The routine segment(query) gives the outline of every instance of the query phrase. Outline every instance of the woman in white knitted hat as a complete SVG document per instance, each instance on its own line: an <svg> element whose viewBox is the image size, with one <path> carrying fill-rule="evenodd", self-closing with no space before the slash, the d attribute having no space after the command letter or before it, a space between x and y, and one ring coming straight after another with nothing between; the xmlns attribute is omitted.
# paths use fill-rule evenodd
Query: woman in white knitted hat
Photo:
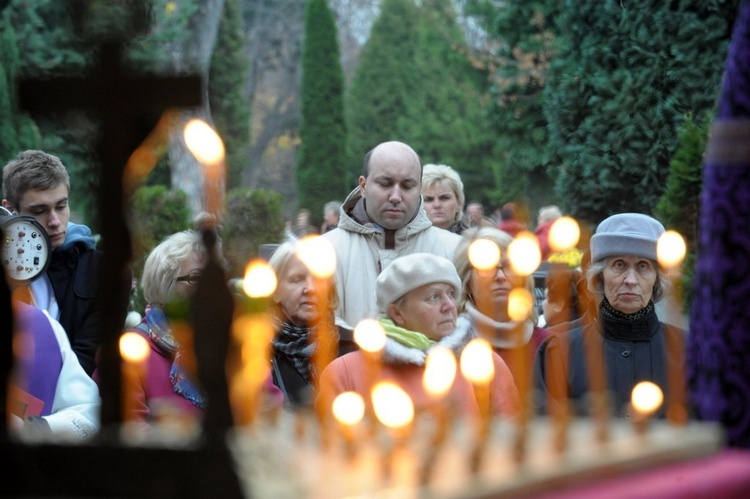
<svg viewBox="0 0 750 499"><path fill-rule="evenodd" d="M368 402L374 380L394 381L411 397L417 409L425 408L432 402L425 390L422 381L426 356L430 349L437 345L449 348L458 356L469 341L476 336L468 320L457 315L456 300L461 290L461 283L455 268L449 259L426 253L417 253L398 258L379 275L376 290L378 307L382 315L379 321L387 335L378 380L368 379L365 354L359 351L342 356L332 362L321 374L319 403L328 404L340 393L347 391L357 391ZM495 373L491 386L491 404L493 413L509 416L518 412L519 396L510 370L500 356L493 354ZM459 413L476 415L478 408L472 386L459 372L447 397L454 403Z"/></svg>
<svg viewBox="0 0 750 499"><path fill-rule="evenodd" d="M569 399L578 412L588 412L592 393L606 394L606 400L614 413L628 417L632 389L639 381L651 381L661 388L667 400L681 400L684 390L682 375L684 346L684 332L677 328L660 322L653 305L665 295L668 281L658 263L656 250L658 238L665 232L663 225L650 216L634 213L622 213L610 217L601 222L590 242L591 264L586 273L588 287L598 304L598 313L594 320L566 334L551 337L540 347L535 363L536 384L555 400ZM567 360L563 353L568 349Z"/></svg>

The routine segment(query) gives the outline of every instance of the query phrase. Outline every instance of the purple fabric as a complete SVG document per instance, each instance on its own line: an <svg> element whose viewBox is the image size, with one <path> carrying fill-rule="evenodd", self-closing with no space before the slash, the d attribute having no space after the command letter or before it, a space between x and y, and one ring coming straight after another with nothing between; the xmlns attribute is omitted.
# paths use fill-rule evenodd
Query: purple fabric
<svg viewBox="0 0 750 499"><path fill-rule="evenodd" d="M62 356L58 342L48 318L39 309L23 304L18 304L20 324L18 333L24 335L23 345L28 345L28 350L19 355L20 371L23 385L18 387L44 402L40 416L50 415L57 387L57 382L62 366Z"/></svg>
<svg viewBox="0 0 750 499"><path fill-rule="evenodd" d="M726 429L728 445L750 449L750 320L750 196L750 156L738 163L724 164L708 158L704 166L699 231L699 254L695 275L696 292L691 317L691 333L688 338L688 381L691 400L698 418L721 422ZM739 9L730 46L719 104L717 123L750 119L750 2L744 0ZM750 140L747 136L733 140Z"/></svg>

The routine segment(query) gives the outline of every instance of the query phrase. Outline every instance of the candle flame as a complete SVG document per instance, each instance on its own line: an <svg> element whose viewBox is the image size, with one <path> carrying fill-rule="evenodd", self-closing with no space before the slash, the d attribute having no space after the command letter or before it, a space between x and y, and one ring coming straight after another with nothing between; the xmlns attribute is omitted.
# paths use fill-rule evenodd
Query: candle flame
<svg viewBox="0 0 750 499"><path fill-rule="evenodd" d="M436 346L430 349L426 358L423 382L425 389L428 393L436 397L443 397L451 387L454 381L457 369L457 362L453 351L446 347L440 346Z"/></svg>
<svg viewBox="0 0 750 499"><path fill-rule="evenodd" d="M375 385L372 392L373 409L378 420L383 424L389 428L396 429L403 428L410 424L414 416L414 406L412 400L405 391L395 384L391 382L384 381Z"/></svg>
<svg viewBox="0 0 750 499"><path fill-rule="evenodd" d="M563 216L554 221L550 228L549 235L549 245L552 250L558 252L564 252L576 246L580 238L580 228L577 222L574 218L567 216Z"/></svg>
<svg viewBox="0 0 750 499"><path fill-rule="evenodd" d="M353 336L355 341L361 350L372 353L376 353L380 351L384 348L386 341L385 331L378 321L371 319L365 319L358 323L354 330Z"/></svg>
<svg viewBox="0 0 750 499"><path fill-rule="evenodd" d="M119 347L122 358L130 362L142 362L147 358L150 352L150 348L146 339L138 333L134 332L127 332L122 334L119 341Z"/></svg>
<svg viewBox="0 0 750 499"><path fill-rule="evenodd" d="M634 409L640 413L647 415L651 414L660 408L663 402L663 394L661 390L655 383L644 381L635 385L632 391L631 398L631 402Z"/></svg>
<svg viewBox="0 0 750 499"><path fill-rule="evenodd" d="M677 232L672 230L668 230L659 237L657 244L657 258L660 265L666 268L672 268L677 266L684 260L686 253L686 244L682 236Z"/></svg>
<svg viewBox="0 0 750 499"><path fill-rule="evenodd" d="M526 231L521 231L509 245L507 250L509 260L514 272L518 275L527 276L534 272L539 266L541 262L541 253L537 238L533 233Z"/></svg>
<svg viewBox="0 0 750 499"><path fill-rule="evenodd" d="M477 239L471 243L468 249L468 257L470 262L475 269L482 270L487 270L496 268L501 256L499 248L496 243L487 239Z"/></svg>
<svg viewBox="0 0 750 499"><path fill-rule="evenodd" d="M217 133L205 122L199 119L192 119L185 125L184 132L184 138L187 147L194 156L204 165L212 165L220 163L224 159L225 153L223 142Z"/></svg>
<svg viewBox="0 0 750 499"><path fill-rule="evenodd" d="M524 288L513 288L509 294L508 303L508 313L511 320L518 322L525 321L530 316L534 306L534 298L528 290Z"/></svg>
<svg viewBox="0 0 750 499"><path fill-rule="evenodd" d="M486 384L490 382L494 376L494 366L491 346L487 341L481 338L475 338L466 345L461 354L460 361L460 368L464 377L476 384Z"/></svg>
<svg viewBox="0 0 750 499"><path fill-rule="evenodd" d="M351 391L340 393L334 400L332 406L332 411L334 416L339 422L348 426L354 426L362 420L364 415L365 407L363 399L358 393Z"/></svg>
<svg viewBox="0 0 750 499"><path fill-rule="evenodd" d="M330 278L334 273L336 269L336 254L333 246L327 238L313 235L302 239L298 244L297 249L297 256L305 265L314 276L323 279Z"/></svg>
<svg viewBox="0 0 750 499"><path fill-rule="evenodd" d="M243 290L248 297L253 298L267 297L273 294L276 289L277 283L277 278L271 266L266 262L259 260L251 261L246 269L243 281Z"/></svg>

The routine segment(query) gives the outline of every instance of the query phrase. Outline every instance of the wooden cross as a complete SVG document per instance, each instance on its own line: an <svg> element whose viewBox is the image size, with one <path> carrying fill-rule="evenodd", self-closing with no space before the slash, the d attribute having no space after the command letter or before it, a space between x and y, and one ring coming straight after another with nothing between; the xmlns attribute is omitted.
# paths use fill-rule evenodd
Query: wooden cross
<svg viewBox="0 0 750 499"><path fill-rule="evenodd" d="M200 76L137 76L122 65L122 50L119 43L107 42L100 47L96 63L89 77L63 77L46 80L21 81L19 89L21 107L33 114L44 114L79 109L92 112L99 121L100 133L97 145L100 176L98 203L104 260L102 282L106 284L100 287L100 308L104 311L99 319L102 341L99 366L101 376L100 389L102 396L101 420L104 437L109 428L117 428L122 421L121 364L118 342L124 322L128 300L128 288L113 283L130 283L131 240L124 212L123 173L129 157L155 125L162 112L173 107L197 107L201 105L202 85Z"/></svg>

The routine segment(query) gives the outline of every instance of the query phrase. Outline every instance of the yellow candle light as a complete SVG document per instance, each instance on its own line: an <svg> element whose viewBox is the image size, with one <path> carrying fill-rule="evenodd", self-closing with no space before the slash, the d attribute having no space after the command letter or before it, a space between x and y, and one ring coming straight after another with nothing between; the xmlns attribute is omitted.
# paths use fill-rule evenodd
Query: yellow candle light
<svg viewBox="0 0 750 499"><path fill-rule="evenodd" d="M242 284L242 290L249 299L246 303L248 309L236 316L232 324L232 333L240 348L239 364L230 389L238 424L253 424L261 406L261 395L269 372L268 368L270 360L270 345L275 333L268 305L268 299L275 291L277 284L277 278L272 268L264 261L254 260L247 265Z"/></svg>
<svg viewBox="0 0 750 499"><path fill-rule="evenodd" d="M414 417L414 406L412 401L406 392L397 385L391 382L384 381L376 384L372 391L372 401L375 414L379 421L385 426L393 430L404 430L410 425Z"/></svg>
<svg viewBox="0 0 750 499"><path fill-rule="evenodd" d="M684 260L686 253L686 244L682 236L676 231L670 230L663 233L659 238L657 242L657 258L660 265L665 268L670 269L678 266Z"/></svg>
<svg viewBox="0 0 750 499"><path fill-rule="evenodd" d="M501 256L500 249L495 242L486 239L477 239L469 245L468 256L470 262L475 269L482 270L488 270L496 268Z"/></svg>
<svg viewBox="0 0 750 499"><path fill-rule="evenodd" d="M351 458L356 452L355 441L356 443L355 427L363 418L365 410L365 405L363 399L358 393L351 391L340 393L334 400L332 406L332 412L335 418L339 423L346 443L347 455Z"/></svg>
<svg viewBox="0 0 750 499"><path fill-rule="evenodd" d="M132 421L135 415L136 403L135 393L138 391L141 380L144 376L145 362L150 353L150 348L147 341L141 334L133 332L127 332L120 336L119 345L120 354L123 360L122 372L123 376L122 382L123 390L123 421L128 422Z"/></svg>
<svg viewBox="0 0 750 499"><path fill-rule="evenodd" d="M218 221L218 217L221 207L221 201L224 184L224 165L225 149L222 141L218 134L206 123L199 119L192 119L185 126L183 136L188 149L205 167L205 188L206 210L216 218L207 220L212 225Z"/></svg>
<svg viewBox="0 0 750 499"><path fill-rule="evenodd" d="M537 238L533 233L526 231L521 231L509 245L507 250L509 260L514 272L518 275L525 276L532 274L539 266L541 262L541 253Z"/></svg>
<svg viewBox="0 0 750 499"><path fill-rule="evenodd" d="M449 348L441 346L435 346L429 350L425 363L425 369L423 375L423 383L426 391L436 399L442 398L450 389L454 381L457 369L457 362L454 353Z"/></svg>
<svg viewBox="0 0 750 499"><path fill-rule="evenodd" d="M425 458L421 472L420 481L424 485L429 482L438 452L444 442L450 427L452 412L449 404L444 402L443 399L453 385L457 369L457 361L453 351L446 347L438 345L430 349L426 358L423 376L423 384L427 393L433 397L434 403L433 412L435 416L435 422L436 426L431 445Z"/></svg>
<svg viewBox="0 0 750 499"><path fill-rule="evenodd" d="M271 267L267 263L260 260L254 260L246 268L243 283L243 290L246 295L251 298L258 298L271 296L275 290L278 284L277 277Z"/></svg>
<svg viewBox="0 0 750 499"><path fill-rule="evenodd" d="M491 346L485 339L477 338L469 342L462 352L460 359L460 368L463 376L473 384L480 413L480 419L475 440L474 449L470 456L469 468L474 472L479 471L483 458L485 446L490 432L491 414L490 384L494 376L494 366Z"/></svg>
<svg viewBox="0 0 750 499"><path fill-rule="evenodd" d="M508 313L511 320L517 322L525 321L530 315L534 306L534 298L528 290L524 288L513 288L510 293L508 299Z"/></svg>
<svg viewBox="0 0 750 499"><path fill-rule="evenodd" d="M554 221L550 228L549 237L548 241L551 249L557 252L564 252L575 247L580 239L580 228L576 220L568 216L563 216Z"/></svg>
<svg viewBox="0 0 750 499"><path fill-rule="evenodd" d="M297 249L297 256L305 265L314 276L323 279L328 279L333 275L336 269L337 262L335 250L333 246L327 238L316 236L309 236L298 242Z"/></svg>
<svg viewBox="0 0 750 499"><path fill-rule="evenodd" d="M644 381L635 385L631 394L631 408L633 412L631 417L637 433L640 436L645 435L648 423L648 419L660 408L663 402L663 394L660 388L654 383L648 381Z"/></svg>
<svg viewBox="0 0 750 499"><path fill-rule="evenodd" d="M225 158L225 149L222 141L218 134L204 121L198 119L192 119L185 125L183 134L187 148L203 164L210 165L220 163Z"/></svg>
<svg viewBox="0 0 750 499"><path fill-rule="evenodd" d="M373 353L378 353L384 348L386 341L386 336L384 330L378 321L371 319L366 319L358 323L354 330L353 334L354 340L362 351Z"/></svg>

